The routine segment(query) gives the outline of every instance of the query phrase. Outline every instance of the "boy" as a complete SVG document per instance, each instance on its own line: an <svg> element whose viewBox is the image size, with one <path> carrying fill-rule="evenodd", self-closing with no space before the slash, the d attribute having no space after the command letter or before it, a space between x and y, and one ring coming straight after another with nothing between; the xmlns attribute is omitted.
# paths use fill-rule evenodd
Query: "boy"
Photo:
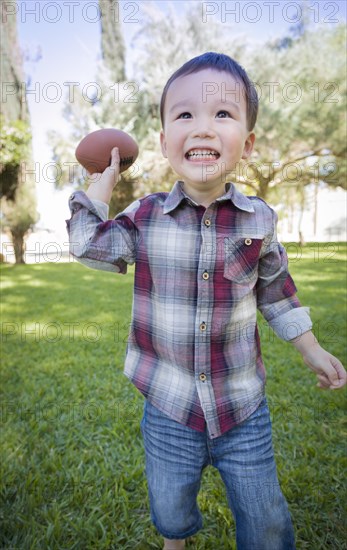
<svg viewBox="0 0 347 550"><path fill-rule="evenodd" d="M295 294L296 288L288 272L285 250L276 240L276 214L261 198L243 196L225 177L240 160L250 157L255 139L253 130L257 115L257 94L245 71L228 56L209 52L190 60L171 76L164 89L161 104L162 130L160 135L162 152L180 178L170 193L157 193L136 201L113 220L107 220L107 207L119 173L119 156L116 147L112 153L112 164L101 176L91 177L88 191L75 193L70 200L72 215L68 225L73 256L90 267L125 273L127 264L136 263L132 325L124 372L146 398L141 428L145 443L146 467L152 521L164 538L164 550L184 549L185 540L203 526L196 501L203 469L210 463L218 468L226 487L228 502L236 522L237 549L242 550L290 550L295 548L293 528L287 505L278 483L271 441L271 426L264 388L265 376L256 323L257 306L280 338L291 342L302 353L305 363L317 374L319 388L338 389L346 383L346 372L338 360L320 347L310 330L312 325L307 308L302 307Z"/></svg>

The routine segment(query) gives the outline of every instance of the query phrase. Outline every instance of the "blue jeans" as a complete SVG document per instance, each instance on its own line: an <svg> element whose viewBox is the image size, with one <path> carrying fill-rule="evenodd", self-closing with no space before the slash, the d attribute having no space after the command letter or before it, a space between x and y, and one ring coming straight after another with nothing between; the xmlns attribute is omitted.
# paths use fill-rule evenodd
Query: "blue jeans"
<svg viewBox="0 0 347 550"><path fill-rule="evenodd" d="M202 528L202 517L196 502L203 469L210 464L218 469L226 488L228 502L236 523L236 538L238 550L295 550L294 532L287 504L279 486L273 452L271 430L271 421L265 396L258 409L245 421L218 438L210 439L206 432L199 432L185 426L169 418L146 400L141 426L145 449L147 478L152 522L162 536L169 539L184 539L194 534Z"/></svg>

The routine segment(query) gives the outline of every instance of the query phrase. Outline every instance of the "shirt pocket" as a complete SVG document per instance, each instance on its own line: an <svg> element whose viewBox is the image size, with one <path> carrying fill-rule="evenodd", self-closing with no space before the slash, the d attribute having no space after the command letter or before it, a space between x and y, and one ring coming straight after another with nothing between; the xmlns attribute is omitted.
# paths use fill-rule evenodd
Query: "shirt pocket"
<svg viewBox="0 0 347 550"><path fill-rule="evenodd" d="M253 288L258 278L258 266L260 253L263 243L263 239L245 236L241 238L235 239L228 237L224 238L224 277L238 284Z"/></svg>

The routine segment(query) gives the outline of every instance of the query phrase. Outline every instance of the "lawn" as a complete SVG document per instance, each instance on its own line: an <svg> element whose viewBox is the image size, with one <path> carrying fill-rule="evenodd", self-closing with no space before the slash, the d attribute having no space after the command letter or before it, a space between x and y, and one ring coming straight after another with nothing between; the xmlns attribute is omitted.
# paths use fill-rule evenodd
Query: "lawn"
<svg viewBox="0 0 347 550"><path fill-rule="evenodd" d="M66 549L94 550L115 549L161 549L161 538L152 527L149 515L142 440L139 425L142 414L143 398L122 373L131 309L133 271L121 276L90 270L72 261L66 264L2 265L2 351L1 522L0 547L7 550ZM344 525L344 454L343 425L345 390L326 392L317 389L315 376L303 363L295 349L274 336L263 320L259 318L264 360L267 371L267 393L273 425L273 438L280 482L289 504L295 526L298 550L347 549ZM303 250L289 247L291 271L299 289L299 297L304 305L310 305L315 333L322 345L346 363L345 346L346 322L346 244L333 245L308 245ZM209 467L204 473L198 501L204 518L204 529L189 540L188 548L199 550L235 549L235 525L227 505L223 485L216 470Z"/></svg>

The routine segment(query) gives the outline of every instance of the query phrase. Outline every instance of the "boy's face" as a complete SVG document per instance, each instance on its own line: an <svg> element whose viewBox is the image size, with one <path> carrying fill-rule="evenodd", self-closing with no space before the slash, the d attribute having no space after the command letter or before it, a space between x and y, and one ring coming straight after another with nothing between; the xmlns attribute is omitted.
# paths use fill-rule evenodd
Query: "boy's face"
<svg viewBox="0 0 347 550"><path fill-rule="evenodd" d="M224 193L226 172L232 171L241 158L245 159L251 154L255 137L247 128L246 107L242 84L234 79L229 73L208 69L177 78L168 89L165 103L164 118L164 127L160 136L163 155L168 159L172 167L185 184L186 191L207 191Z"/></svg>

